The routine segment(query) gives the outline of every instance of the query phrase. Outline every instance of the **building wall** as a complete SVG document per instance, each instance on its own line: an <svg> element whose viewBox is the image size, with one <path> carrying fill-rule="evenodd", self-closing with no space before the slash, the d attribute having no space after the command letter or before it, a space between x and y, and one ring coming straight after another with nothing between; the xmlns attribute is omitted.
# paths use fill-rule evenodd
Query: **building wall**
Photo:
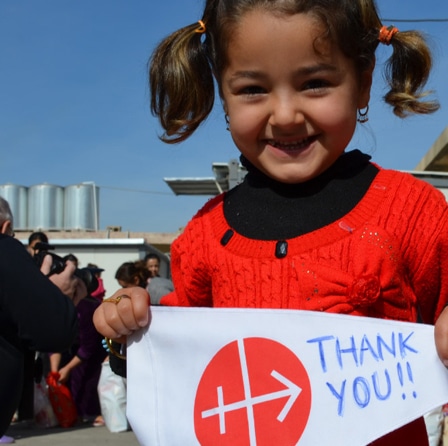
<svg viewBox="0 0 448 446"><path fill-rule="evenodd" d="M54 253L62 257L68 254L74 254L78 259L80 268L86 267L88 263L93 263L105 270L101 276L103 280L106 291L106 295L110 295L120 288L115 278L115 274L118 268L125 262L143 259L148 252L153 252L158 254L161 259L161 266L160 275L163 277L170 277L169 258L166 254L160 251L151 245L146 243L144 239L81 239L63 239L51 238L52 234L48 233L49 239L51 245L55 247ZM25 240L24 245L28 244Z"/></svg>

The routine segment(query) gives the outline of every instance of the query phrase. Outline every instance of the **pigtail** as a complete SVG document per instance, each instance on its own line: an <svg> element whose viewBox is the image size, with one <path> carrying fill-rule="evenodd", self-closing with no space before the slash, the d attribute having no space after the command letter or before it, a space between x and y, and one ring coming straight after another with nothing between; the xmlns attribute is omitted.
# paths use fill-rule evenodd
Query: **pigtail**
<svg viewBox="0 0 448 446"><path fill-rule="evenodd" d="M422 91L428 79L432 66L432 56L424 38L418 31L406 31L404 32L395 32L389 41L393 48L393 53L386 63L385 72L385 77L391 90L384 97L385 101L393 107L393 110L396 115L403 118L411 114L428 114L436 111L439 107L439 103L435 100L424 100L432 92ZM387 29L391 30L392 26Z"/></svg>
<svg viewBox="0 0 448 446"><path fill-rule="evenodd" d="M208 116L212 109L214 102L214 83L211 69L202 40L205 32L205 25L202 21L178 30L163 40L154 51L149 62L149 83L151 98L151 110L159 119L161 125L165 132L159 139L167 143L178 143L188 138Z"/></svg>
<svg viewBox="0 0 448 446"><path fill-rule="evenodd" d="M439 107L438 101L425 99L431 93L423 90L429 77L432 66L432 59L431 52L422 34L416 31L400 31L394 26L387 27L383 25L379 16L375 0L359 0L360 16L364 31L359 34L363 35L361 55L367 60L371 59L374 64L374 53L380 43L392 46L393 52L386 63L384 71L385 79L390 89L384 97L385 102L392 106L395 114L402 118L412 114L427 114L436 111Z"/></svg>

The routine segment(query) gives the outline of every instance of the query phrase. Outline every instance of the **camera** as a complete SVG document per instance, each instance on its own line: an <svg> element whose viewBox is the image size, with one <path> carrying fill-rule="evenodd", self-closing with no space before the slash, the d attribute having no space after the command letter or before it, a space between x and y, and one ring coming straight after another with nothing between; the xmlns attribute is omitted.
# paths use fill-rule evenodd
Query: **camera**
<svg viewBox="0 0 448 446"><path fill-rule="evenodd" d="M67 260L50 251L56 249L52 245L42 242L34 244L35 253L33 257L39 268L40 268L46 255L50 255L52 259L52 264L48 276L61 273L65 268ZM89 294L96 290L99 284L96 275L96 269L85 267L87 268L77 268L74 273L74 275L83 281Z"/></svg>

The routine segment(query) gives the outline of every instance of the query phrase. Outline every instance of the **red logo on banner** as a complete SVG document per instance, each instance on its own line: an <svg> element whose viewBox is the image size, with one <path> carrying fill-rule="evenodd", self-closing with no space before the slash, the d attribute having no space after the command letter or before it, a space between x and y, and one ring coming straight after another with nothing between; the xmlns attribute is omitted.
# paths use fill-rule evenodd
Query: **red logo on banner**
<svg viewBox="0 0 448 446"><path fill-rule="evenodd" d="M311 409L311 385L306 369L294 353L282 344L265 338L248 338L243 340L232 342L221 349L212 359L203 374L197 390L194 412L195 433L200 444L206 446L295 446L304 432Z"/></svg>

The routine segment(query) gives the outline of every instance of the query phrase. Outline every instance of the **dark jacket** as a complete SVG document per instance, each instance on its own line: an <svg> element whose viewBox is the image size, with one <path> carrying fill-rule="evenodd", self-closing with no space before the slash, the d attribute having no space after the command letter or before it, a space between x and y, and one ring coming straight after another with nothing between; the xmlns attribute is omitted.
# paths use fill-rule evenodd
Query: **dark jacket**
<svg viewBox="0 0 448 446"><path fill-rule="evenodd" d="M27 350L59 352L69 348L76 334L77 328L77 319L76 310L71 300L66 296L46 277L42 274L37 266L22 244L14 238L0 234L0 402L0 437L4 434L18 405L21 393L23 370L23 351Z"/></svg>

